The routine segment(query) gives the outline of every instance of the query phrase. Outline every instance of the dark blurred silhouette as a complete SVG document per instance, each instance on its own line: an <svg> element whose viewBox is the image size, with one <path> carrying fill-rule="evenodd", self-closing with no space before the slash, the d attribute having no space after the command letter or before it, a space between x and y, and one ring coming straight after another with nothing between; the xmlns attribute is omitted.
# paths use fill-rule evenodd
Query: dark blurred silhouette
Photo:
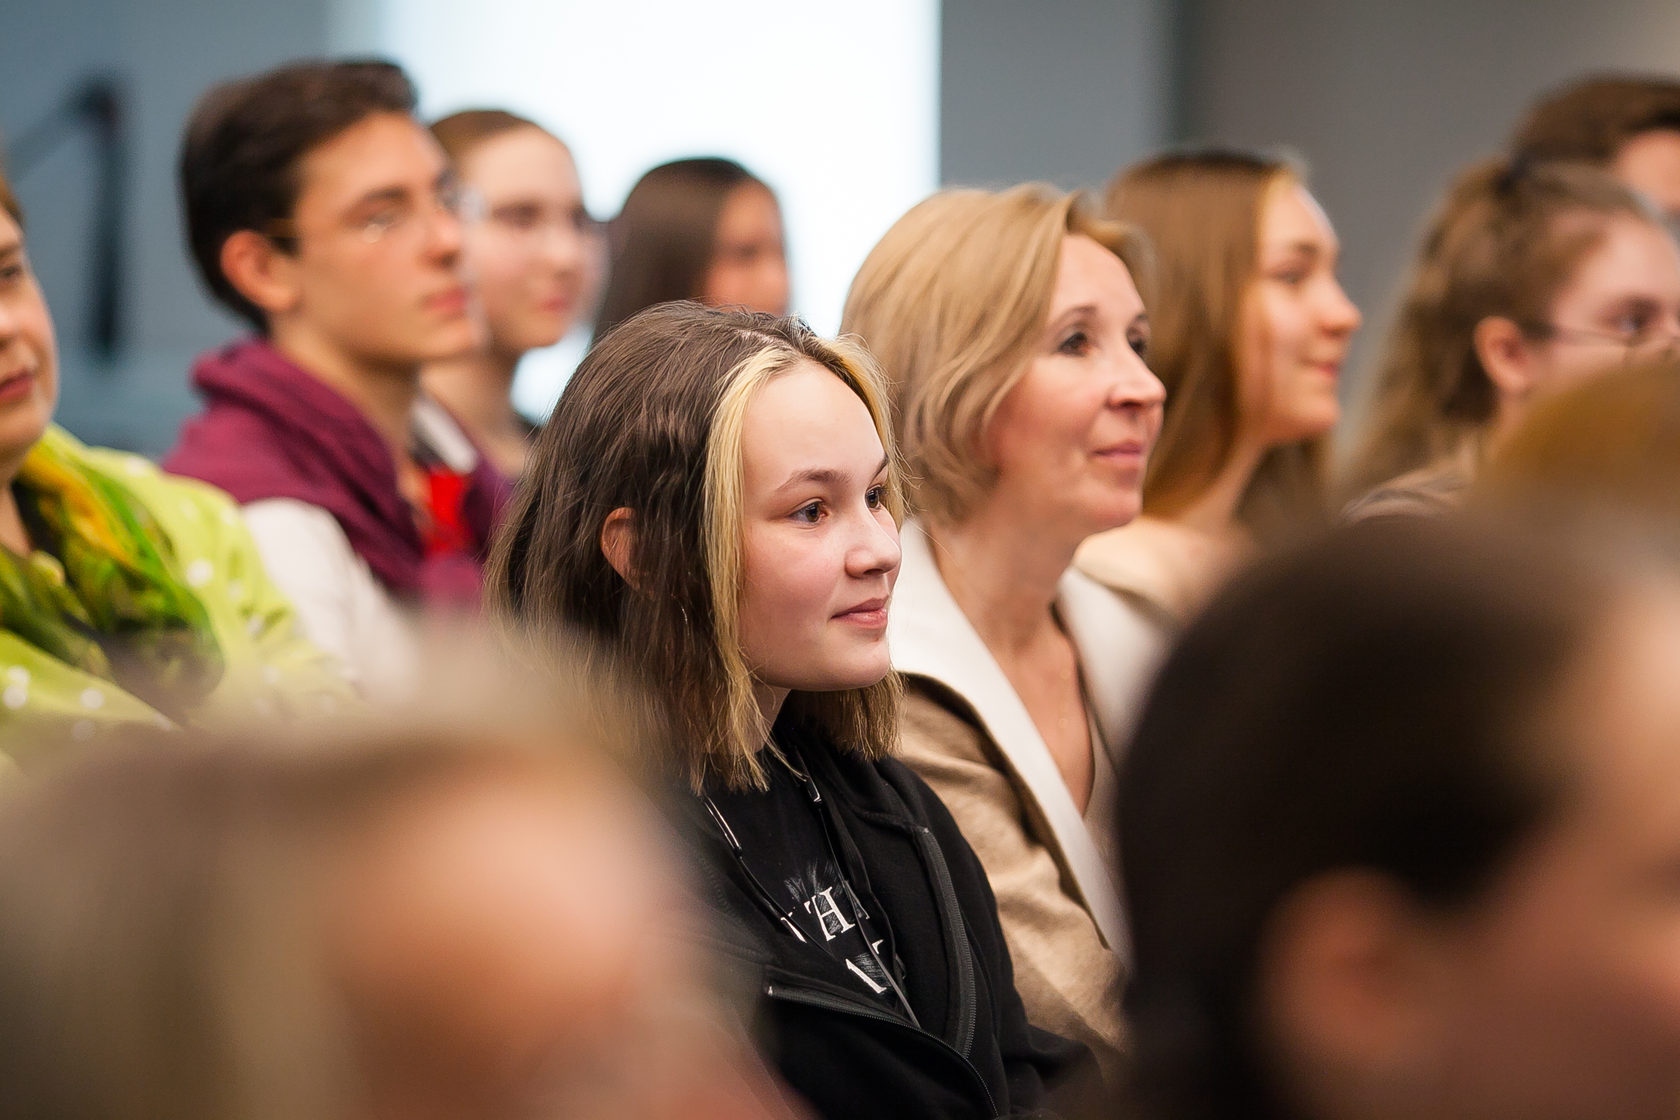
<svg viewBox="0 0 1680 1120"><path fill-rule="evenodd" d="M1583 535L1410 517L1361 523L1241 576L1187 631L1156 682L1125 765L1120 822L1137 965L1128 999L1138 1054L1135 1117L1168 1118L1524 1117L1533 1120L1665 1120L1680 1099L1680 899L1668 886L1680 844L1680 571L1674 551L1645 543L1639 533Z"/></svg>

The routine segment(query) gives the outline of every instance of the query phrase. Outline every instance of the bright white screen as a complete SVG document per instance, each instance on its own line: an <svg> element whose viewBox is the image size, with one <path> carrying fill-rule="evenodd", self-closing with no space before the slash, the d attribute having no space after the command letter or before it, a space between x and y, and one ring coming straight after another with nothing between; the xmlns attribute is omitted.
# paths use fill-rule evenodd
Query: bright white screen
<svg viewBox="0 0 1680 1120"><path fill-rule="evenodd" d="M700 5L690 0L474 0L378 0L377 48L401 62L418 82L427 118L468 107L505 107L549 125L575 152L588 205L600 218L613 216L642 172L671 158L715 154L737 159L769 183L781 200L787 231L795 309L825 335L837 330L845 290L866 253L896 218L937 186L939 0L850 0L845 4L810 4L788 0L732 0ZM552 349L526 358L515 390L516 403L530 414L544 416L588 340L581 329Z"/></svg>

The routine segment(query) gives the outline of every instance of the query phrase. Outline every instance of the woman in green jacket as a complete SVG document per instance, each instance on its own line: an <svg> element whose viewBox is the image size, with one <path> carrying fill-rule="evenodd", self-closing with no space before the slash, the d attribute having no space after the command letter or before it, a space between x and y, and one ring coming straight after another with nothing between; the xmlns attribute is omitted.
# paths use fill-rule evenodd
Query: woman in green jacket
<svg viewBox="0 0 1680 1120"><path fill-rule="evenodd" d="M6 180L0 175L0 730L0 773L27 764L63 743L92 739L104 730L125 725L199 726L329 713L353 700L332 659L304 641L294 628L291 606L271 584L233 502L209 486L163 474L141 457L85 446L51 423L59 383L52 321L25 252L21 210Z"/></svg>

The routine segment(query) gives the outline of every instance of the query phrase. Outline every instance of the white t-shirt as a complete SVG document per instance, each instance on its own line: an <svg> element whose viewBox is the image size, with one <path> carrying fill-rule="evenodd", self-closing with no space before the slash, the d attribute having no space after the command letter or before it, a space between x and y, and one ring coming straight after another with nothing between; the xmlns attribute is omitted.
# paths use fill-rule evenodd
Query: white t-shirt
<svg viewBox="0 0 1680 1120"><path fill-rule="evenodd" d="M417 681L420 656L419 618L396 601L353 548L335 518L325 509L292 498L273 498L245 504L243 514L271 579L295 605L300 625L310 641L341 659L352 684L369 700L390 702L409 698Z"/></svg>

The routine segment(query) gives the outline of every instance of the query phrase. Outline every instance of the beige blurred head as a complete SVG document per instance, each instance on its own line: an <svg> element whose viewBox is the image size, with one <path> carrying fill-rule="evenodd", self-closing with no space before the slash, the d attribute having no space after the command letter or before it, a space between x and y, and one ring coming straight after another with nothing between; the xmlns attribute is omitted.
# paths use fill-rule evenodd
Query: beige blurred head
<svg viewBox="0 0 1680 1120"><path fill-rule="evenodd" d="M419 710L290 742L270 732L211 742L175 737L80 758L10 789L0 813L0 1006L0 1072L17 1115L97 1116L111 1120L381 1120L525 1120L544 1117L795 1116L745 1038L743 1005L702 947L705 931L659 816L609 753L635 723L613 712L619 694L574 662L566 676L539 681L471 656L457 658L455 681L482 687L471 707L443 698Z"/></svg>

